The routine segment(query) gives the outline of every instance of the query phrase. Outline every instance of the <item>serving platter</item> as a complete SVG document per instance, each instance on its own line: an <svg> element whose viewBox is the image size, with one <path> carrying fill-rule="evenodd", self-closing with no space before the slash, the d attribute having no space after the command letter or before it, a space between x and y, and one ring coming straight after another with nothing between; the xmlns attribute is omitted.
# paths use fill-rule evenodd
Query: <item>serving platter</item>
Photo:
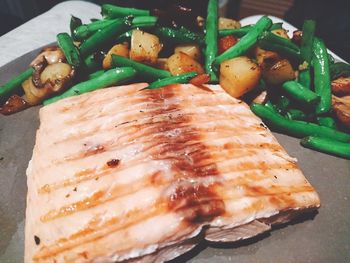
<svg viewBox="0 0 350 263"><path fill-rule="evenodd" d="M322 205L318 212L305 215L295 220L290 224L277 227L270 233L248 240L226 245L213 245L209 243L202 243L194 250L175 260L175 262L217 263L224 262L348 262L350 255L350 161L308 150L299 146L299 140L280 134L274 134L290 155L298 159L300 167L307 178L316 189L320 196ZM35 134L39 124L39 118L38 114L40 107L34 107L10 116L0 116L0 262L23 262L24 246L24 235L26 196L26 168L31 156L35 140ZM30 62L38 53L40 49L32 51L0 68L0 83L3 83L24 70Z"/></svg>

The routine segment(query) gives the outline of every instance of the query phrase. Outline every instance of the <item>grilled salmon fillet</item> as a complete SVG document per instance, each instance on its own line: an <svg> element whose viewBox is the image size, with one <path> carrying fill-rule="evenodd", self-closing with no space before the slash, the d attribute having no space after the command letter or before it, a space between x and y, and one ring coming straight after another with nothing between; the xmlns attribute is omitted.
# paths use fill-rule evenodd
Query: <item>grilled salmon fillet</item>
<svg viewBox="0 0 350 263"><path fill-rule="evenodd" d="M33 155L27 170L28 186L25 239L25 262L163 262L174 258L191 249L203 238L216 242L228 242L251 237L269 230L272 224L286 222L298 213L318 208L320 204L318 195L299 169L296 159L290 157L259 118L254 115L245 103L229 96L217 84L201 88L191 85L173 85L154 90L142 90L148 84L141 83L125 86L113 87L69 98L44 107L40 111L41 124L37 132Z"/></svg>

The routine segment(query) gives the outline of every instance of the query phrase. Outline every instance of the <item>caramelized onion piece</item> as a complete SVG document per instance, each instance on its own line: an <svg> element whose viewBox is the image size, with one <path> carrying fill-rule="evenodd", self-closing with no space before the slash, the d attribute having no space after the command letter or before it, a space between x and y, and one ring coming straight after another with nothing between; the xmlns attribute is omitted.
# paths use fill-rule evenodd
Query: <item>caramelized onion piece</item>
<svg viewBox="0 0 350 263"><path fill-rule="evenodd" d="M4 104L4 105L0 107L0 113L4 115L9 115L20 111L25 109L25 108L29 107L29 104L21 97L17 95L13 95L8 98L8 99Z"/></svg>

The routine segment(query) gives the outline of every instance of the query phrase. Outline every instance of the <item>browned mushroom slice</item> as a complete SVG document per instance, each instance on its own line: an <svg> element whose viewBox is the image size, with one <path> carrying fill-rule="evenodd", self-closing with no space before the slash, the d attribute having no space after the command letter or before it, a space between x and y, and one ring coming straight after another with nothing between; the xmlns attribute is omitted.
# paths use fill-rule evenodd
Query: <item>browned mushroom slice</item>
<svg viewBox="0 0 350 263"><path fill-rule="evenodd" d="M336 94L334 95L343 96L350 95L350 77L340 77L340 78L333 80L331 84L332 89L332 93Z"/></svg>
<svg viewBox="0 0 350 263"><path fill-rule="evenodd" d="M40 88L43 86L40 76L43 71L48 64L44 56L41 62L34 65L33 66L34 71L33 72L32 77L32 81L35 87Z"/></svg>
<svg viewBox="0 0 350 263"><path fill-rule="evenodd" d="M74 71L72 67L68 64L64 63L56 63L47 66L43 71L40 76L40 80L42 84L41 88L37 88L33 83L32 77L23 82L22 86L24 90L26 97L27 102L31 105L37 105L46 98L53 94L57 93L65 89L65 88L74 76Z"/></svg>
<svg viewBox="0 0 350 263"><path fill-rule="evenodd" d="M0 113L4 115L9 115L20 111L28 107L29 107L28 103L21 97L17 95L13 95L8 98L8 99L4 104L4 105L0 107Z"/></svg>
<svg viewBox="0 0 350 263"><path fill-rule="evenodd" d="M38 64L43 63L43 60L46 60L47 64L54 64L60 62L65 62L66 60L65 56L61 49L56 46L51 46L53 47L48 47L43 49L37 57L31 62L30 66L34 66Z"/></svg>

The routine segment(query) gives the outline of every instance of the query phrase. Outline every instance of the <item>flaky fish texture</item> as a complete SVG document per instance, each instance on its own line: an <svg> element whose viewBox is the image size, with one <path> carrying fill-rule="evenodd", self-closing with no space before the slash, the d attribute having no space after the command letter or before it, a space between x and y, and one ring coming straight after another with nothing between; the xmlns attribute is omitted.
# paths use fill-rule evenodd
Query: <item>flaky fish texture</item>
<svg viewBox="0 0 350 263"><path fill-rule="evenodd" d="M296 160L288 155L262 121L252 113L245 103L229 96L217 84L199 88L192 85L173 85L153 90L142 90L148 84L140 83L131 85L108 88L69 98L44 107L40 111L40 124L32 157L27 170L28 188L26 218L25 262L163 262L176 257L191 249L203 238L215 242L230 242L251 237L269 230L272 224L289 221L295 214L318 208L320 204L318 195L299 169Z"/></svg>

